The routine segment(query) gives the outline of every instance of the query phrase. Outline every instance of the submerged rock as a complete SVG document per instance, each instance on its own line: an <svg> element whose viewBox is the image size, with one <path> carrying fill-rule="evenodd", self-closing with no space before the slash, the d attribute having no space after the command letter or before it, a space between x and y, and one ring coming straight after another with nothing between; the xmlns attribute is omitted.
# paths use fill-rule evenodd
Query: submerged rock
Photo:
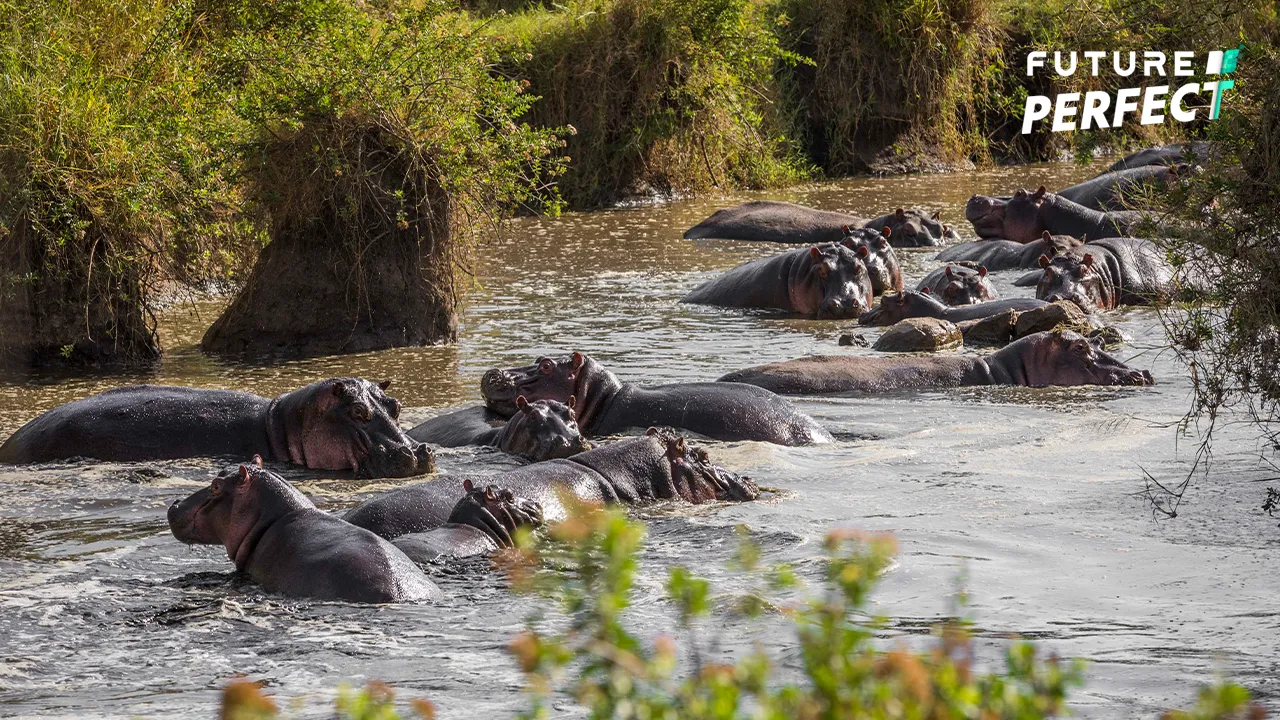
<svg viewBox="0 0 1280 720"><path fill-rule="evenodd" d="M869 347L870 343L864 333L855 331L842 334L839 338L838 343L841 346Z"/></svg>
<svg viewBox="0 0 1280 720"><path fill-rule="evenodd" d="M958 325L966 345L973 345L1002 346L1014 340L1014 332L1019 313L1011 308L997 314L982 319L963 322Z"/></svg>
<svg viewBox="0 0 1280 720"><path fill-rule="evenodd" d="M874 345L875 350L890 352L927 352L957 347L963 344L963 338L958 328L952 323L941 319L928 317L906 318L887 329Z"/></svg>
<svg viewBox="0 0 1280 720"><path fill-rule="evenodd" d="M1015 337L1019 338L1039 332L1048 331L1061 327L1086 334L1093 329L1085 313L1075 303L1068 301L1056 301L1047 305L1020 313L1017 318L1015 328Z"/></svg>

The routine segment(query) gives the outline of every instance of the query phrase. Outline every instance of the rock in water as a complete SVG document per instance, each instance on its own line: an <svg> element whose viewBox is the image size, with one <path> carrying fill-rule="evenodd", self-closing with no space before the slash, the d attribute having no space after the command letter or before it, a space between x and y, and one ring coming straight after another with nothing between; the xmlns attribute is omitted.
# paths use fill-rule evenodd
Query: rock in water
<svg viewBox="0 0 1280 720"><path fill-rule="evenodd" d="M965 345L1004 346L1013 340L1016 323L1019 313L1010 307L1003 312L982 319L964 322L958 325L962 333Z"/></svg>
<svg viewBox="0 0 1280 720"><path fill-rule="evenodd" d="M1019 314L1016 321L1015 337L1019 338L1039 332L1053 330L1061 326L1082 333L1089 333L1092 328L1085 313L1073 302L1060 300Z"/></svg>
<svg viewBox="0 0 1280 720"><path fill-rule="evenodd" d="M927 352L958 347L963 343L962 335L955 325L945 320L929 317L905 318L889 328L875 343L874 349L889 352Z"/></svg>

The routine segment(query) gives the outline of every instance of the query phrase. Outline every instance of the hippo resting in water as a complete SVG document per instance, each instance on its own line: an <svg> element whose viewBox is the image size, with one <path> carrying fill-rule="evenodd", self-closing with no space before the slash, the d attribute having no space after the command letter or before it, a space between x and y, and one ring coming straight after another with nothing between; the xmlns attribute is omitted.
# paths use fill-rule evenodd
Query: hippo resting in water
<svg viewBox="0 0 1280 720"><path fill-rule="evenodd" d="M973 195L966 205L966 216L972 223L977 234L983 238L1001 238L1020 243L1029 243L1041 238L1045 230L1054 235L1087 236L1091 238L1123 237L1133 235L1132 230L1144 219L1144 213L1133 211L1098 212L1049 192L1042 186L1032 193L1021 189L1009 198Z"/></svg>
<svg viewBox="0 0 1280 720"><path fill-rule="evenodd" d="M1070 251L1086 242L1084 238L1079 239L1066 235L1052 235L1045 230L1039 239L1026 244L1000 239L993 239L964 243L946 248L936 256L935 260L946 262L967 262L983 266L992 271L1016 269L1032 269L1038 267L1039 255L1051 257Z"/></svg>
<svg viewBox="0 0 1280 720"><path fill-rule="evenodd" d="M870 251L860 245L856 251L838 243L825 243L805 249L799 249L749 262L729 270L697 287L681 299L681 303L784 310L822 319L854 318L871 306L874 293L865 261Z"/></svg>
<svg viewBox="0 0 1280 720"><path fill-rule="evenodd" d="M888 239L893 232L888 225L879 230L872 228L847 228L841 244L857 253L862 259L867 268L873 295L877 296L890 291L902 291L903 283L901 266L894 250ZM864 247L867 251L865 255L861 252Z"/></svg>
<svg viewBox="0 0 1280 720"><path fill-rule="evenodd" d="M256 454L273 461L288 462L319 470L353 470L359 477L407 477L432 471L434 461L430 448L406 436L397 424L401 404L385 393L390 381L377 384L360 378L337 378L321 381L271 399L243 392L143 385L115 389L58 407L28 422L0 446L0 462L29 463L77 457L114 461L141 461L206 456L250 456Z"/></svg>
<svg viewBox="0 0 1280 720"><path fill-rule="evenodd" d="M407 431L407 435L417 441L448 447L471 445L490 445L510 454L535 462L556 458L563 458L590 449L590 445L580 434L574 409L576 400L572 395L565 404L554 400L540 400L530 403L522 395L516 398L517 411L508 421L484 407L474 407L438 416Z"/></svg>
<svg viewBox="0 0 1280 720"><path fill-rule="evenodd" d="M824 242L838 242L845 234L845 228L890 228L889 242L897 247L931 246L959 240L953 230L941 222L938 213L929 214L923 211L898 208L895 212L870 220L842 213L820 210L786 202L772 201L753 201L719 210L683 234L684 239L712 238L802 244L811 245Z"/></svg>
<svg viewBox="0 0 1280 720"><path fill-rule="evenodd" d="M947 305L957 306L974 304L996 299L998 293L987 277L988 273L986 266L979 266L975 269L958 265L948 265L936 269L925 276L917 285L916 290L922 293L934 295Z"/></svg>
<svg viewBox="0 0 1280 720"><path fill-rule="evenodd" d="M1179 289L1175 271L1158 245L1147 239L1129 238L1106 238L1090 242L1070 253L1051 258L1042 255L1040 262L1042 270L1031 273L1016 281L1018 285L1036 284L1036 298L1047 301L1070 300L1087 312L1097 309L1107 310L1122 305L1141 305L1166 301L1176 295ZM1192 285L1189 290L1200 289Z"/></svg>
<svg viewBox="0 0 1280 720"><path fill-rule="evenodd" d="M890 326L906 318L931 317L946 320L953 323L982 319L996 315L1010 309L1021 312L1045 305L1045 301L1033 298L1010 298L952 307L939 302L935 297L916 291L907 291L902 293L888 294L882 297L878 306L859 317L859 324L866 326Z"/></svg>
<svg viewBox="0 0 1280 720"><path fill-rule="evenodd" d="M1195 141L1178 143L1139 151L1131 154L1114 163L1103 175L1112 172L1145 166L1171 166L1183 163L1206 162L1214 152L1214 143L1205 141Z"/></svg>
<svg viewBox="0 0 1280 720"><path fill-rule="evenodd" d="M692 503L754 500L760 492L749 478L741 477L711 463L705 451L686 442L683 437L651 429L644 436L627 439L568 458L527 465L498 475L479 476L479 480L496 483L516 496L536 501L547 522L558 522L568 516L563 494L591 504L639 504L665 499L677 499ZM347 521L389 539L430 530L446 522L468 476L445 476L401 488L363 503L344 516Z"/></svg>
<svg viewBox="0 0 1280 720"><path fill-rule="evenodd" d="M516 412L515 398L522 395L531 400L548 399L564 402L571 395L577 398L578 425L588 438L619 433L628 429L664 426L688 431L719 440L755 440L787 445L802 445L832 441L829 433L783 398L754 387L721 383L685 383L648 387L626 384L590 357L576 352L558 359L543 357L527 367L488 370L482 378L481 392L489 409L507 418Z"/></svg>
<svg viewBox="0 0 1280 720"><path fill-rule="evenodd" d="M921 389L977 385L1065 386L1086 385L1146 385L1154 382L1148 372L1130 368L1083 337L1071 331L1046 331L1026 336L985 357L921 357L815 356L754 367L724 375L720 381L753 384L781 394L850 394L906 389Z"/></svg>
<svg viewBox="0 0 1280 720"><path fill-rule="evenodd" d="M1078 184L1059 191L1058 195L1090 209L1103 211L1124 209L1126 200L1135 199L1148 189L1161 187L1191 173L1191 166L1183 164L1174 166L1147 165L1107 172Z"/></svg>

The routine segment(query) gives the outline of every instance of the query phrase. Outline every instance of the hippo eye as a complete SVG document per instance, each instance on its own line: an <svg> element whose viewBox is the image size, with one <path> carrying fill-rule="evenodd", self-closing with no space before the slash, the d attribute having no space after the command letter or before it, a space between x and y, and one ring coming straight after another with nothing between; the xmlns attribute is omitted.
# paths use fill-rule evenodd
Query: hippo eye
<svg viewBox="0 0 1280 720"><path fill-rule="evenodd" d="M361 402L351 404L350 413L355 420L362 422L368 422L372 417L372 411L365 403Z"/></svg>
<svg viewBox="0 0 1280 720"><path fill-rule="evenodd" d="M555 367L555 363L546 357L539 362L539 369L542 374L547 375L551 375L554 371Z"/></svg>
<svg viewBox="0 0 1280 720"><path fill-rule="evenodd" d="M823 279L827 279L830 274L830 268L824 264L819 266L818 271L819 276Z"/></svg>

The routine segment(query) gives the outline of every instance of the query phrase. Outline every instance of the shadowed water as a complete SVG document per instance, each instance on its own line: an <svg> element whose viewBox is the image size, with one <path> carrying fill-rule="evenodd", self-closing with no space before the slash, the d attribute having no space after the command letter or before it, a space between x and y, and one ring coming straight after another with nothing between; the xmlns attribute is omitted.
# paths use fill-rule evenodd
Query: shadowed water
<svg viewBox="0 0 1280 720"><path fill-rule="evenodd" d="M813 580L825 530L842 527L895 533L901 555L876 596L878 609L896 618L887 636L916 637L948 612L955 579L966 573L983 659L996 661L1008 635L1036 638L1057 654L1089 659L1088 684L1074 703L1082 717L1149 717L1192 700L1197 686L1219 671L1248 685L1274 710L1280 706L1280 528L1259 509L1270 471L1247 428L1227 427L1217 445L1212 472L1195 480L1177 519L1156 518L1141 496L1143 471L1174 482L1186 472L1197 443L1173 427L1189 405L1192 384L1168 351L1153 311L1132 308L1113 315L1129 341L1118 354L1158 378L1155 388L978 388L799 403L843 440L827 447L787 448L757 443L709 443L717 461L783 492L739 506L644 509L650 533L632 622L645 638L673 628L661 593L667 565L685 563L729 592L746 583L723 568L736 546L735 524L747 525L771 562L789 560ZM486 559L429 568L449 597L439 604L371 608L285 600L238 583L221 548L182 546L167 533L166 505L208 482L218 460L130 464L74 462L0 471L0 715L213 718L219 688L237 672L265 682L278 697L309 699L303 715L323 717L339 683L378 679L436 703L442 717L507 716L525 705L520 675L504 647L539 603L512 594ZM478 377L491 366L528 363L534 356L578 350L593 354L626 380L651 383L713 379L732 369L814 353L870 353L835 344L852 323L781 318L773 315L675 304L680 295L727 267L782 250L769 244L682 240L679 234L718 207L765 196L870 217L903 205L936 209L969 238L962 205L973 192L1004 194L1019 186L1065 187L1097 170L1057 164L937 176L849 180L786 190L516 222L500 237L485 238L456 345L252 366L222 362L202 355L195 347L217 304L174 305L162 318L167 357L147 375L22 378L0 382L0 431L7 434L43 410L114 386L142 382L239 389L270 396L334 374L393 380L407 424L478 398ZM749 625L721 612L719 651L727 656L760 641L794 671L786 622L775 618ZM342 508L398 484L289 470L285 474L324 507ZM442 470L499 471L512 463L493 451L461 449L438 454ZM929 250L903 252L909 286L931 267ZM1002 294L1030 293L1009 285L1016 271L995 278Z"/></svg>

